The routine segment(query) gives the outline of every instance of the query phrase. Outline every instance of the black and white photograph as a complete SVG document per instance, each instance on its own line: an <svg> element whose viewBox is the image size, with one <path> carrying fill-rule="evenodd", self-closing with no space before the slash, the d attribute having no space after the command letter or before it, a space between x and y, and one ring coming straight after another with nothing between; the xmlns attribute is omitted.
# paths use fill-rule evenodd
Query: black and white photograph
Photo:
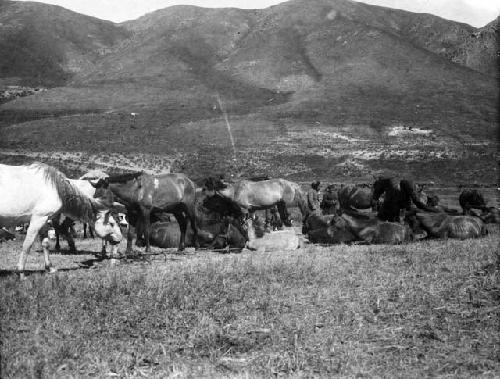
<svg viewBox="0 0 500 379"><path fill-rule="evenodd" d="M500 90L500 0L0 0L0 378L500 378Z"/></svg>

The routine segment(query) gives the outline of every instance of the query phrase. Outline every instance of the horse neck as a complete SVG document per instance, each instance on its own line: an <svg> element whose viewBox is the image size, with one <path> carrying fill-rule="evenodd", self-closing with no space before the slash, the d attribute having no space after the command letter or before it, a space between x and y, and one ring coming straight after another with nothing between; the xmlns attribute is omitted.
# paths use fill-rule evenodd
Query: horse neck
<svg viewBox="0 0 500 379"><path fill-rule="evenodd" d="M115 196L121 200L125 202L130 203L138 200L137 197L137 192L138 186L134 185L130 182L124 183L109 183L109 187Z"/></svg>
<svg viewBox="0 0 500 379"><path fill-rule="evenodd" d="M358 231L366 227L368 223L367 220L357 220L352 216L346 213L343 213L341 217L346 223L348 227L351 231Z"/></svg>
<svg viewBox="0 0 500 379"><path fill-rule="evenodd" d="M217 193L224 197L234 200L235 192L234 186L232 185L230 185L225 188L221 190L218 190Z"/></svg>

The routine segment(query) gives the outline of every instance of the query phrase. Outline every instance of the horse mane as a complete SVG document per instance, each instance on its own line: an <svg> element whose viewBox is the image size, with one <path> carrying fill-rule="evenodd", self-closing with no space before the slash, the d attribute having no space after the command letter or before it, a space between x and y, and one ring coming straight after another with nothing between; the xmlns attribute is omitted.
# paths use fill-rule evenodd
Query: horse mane
<svg viewBox="0 0 500 379"><path fill-rule="evenodd" d="M82 221L89 222L94 218L95 213L92 200L83 193L75 186L71 183L65 175L57 169L51 166L41 163L33 163L30 167L43 171L43 175L46 182L51 184L55 187L59 197L62 202L62 212L78 218Z"/></svg>
<svg viewBox="0 0 500 379"><path fill-rule="evenodd" d="M141 171L139 172L129 173L114 175L107 177L107 181L110 183L125 183L132 180L137 178L144 174L144 173L145 172Z"/></svg>

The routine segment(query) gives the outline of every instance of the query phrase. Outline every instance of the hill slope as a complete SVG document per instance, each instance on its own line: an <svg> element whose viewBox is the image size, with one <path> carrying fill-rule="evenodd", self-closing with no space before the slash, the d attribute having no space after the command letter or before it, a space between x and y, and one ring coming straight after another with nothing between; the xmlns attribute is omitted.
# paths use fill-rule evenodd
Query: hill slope
<svg viewBox="0 0 500 379"><path fill-rule="evenodd" d="M111 49L69 78L66 86L4 104L0 108L1 147L17 147L35 150L70 150L125 153L141 152L167 156L181 170L196 175L213 171L241 171L295 178L342 175L365 177L374 170L387 166L440 180L441 171L458 182L477 176L489 181L494 170L497 87L492 77L464 66L454 53L463 51L462 43L477 29L429 15L420 15L343 0L295 0L262 10L212 9L184 6L167 8L112 28L110 33L118 32ZM470 44L469 58L474 57L477 66L489 71L492 43ZM480 31L486 41L491 41L493 25ZM231 129L236 143L232 147L228 134ZM222 110L227 111L230 125L226 123ZM237 154L238 162L233 161L233 148ZM130 112L139 114L131 119Z"/></svg>
<svg viewBox="0 0 500 379"><path fill-rule="evenodd" d="M32 2L1 1L0 6L0 52L0 77L4 83L14 84L21 82L22 84L52 86L64 84L73 73L92 66L97 60L124 39L131 35L125 29L111 23L76 13L65 9L61 7Z"/></svg>

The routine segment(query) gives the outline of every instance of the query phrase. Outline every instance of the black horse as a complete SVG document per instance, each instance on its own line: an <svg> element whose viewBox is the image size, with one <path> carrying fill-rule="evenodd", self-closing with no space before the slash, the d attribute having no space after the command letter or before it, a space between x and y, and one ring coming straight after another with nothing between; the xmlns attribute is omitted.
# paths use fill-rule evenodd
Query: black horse
<svg viewBox="0 0 500 379"><path fill-rule="evenodd" d="M393 177L380 177L373 183L372 198L373 205L375 205L383 193L384 195L384 201L378 211L378 218L383 221L395 222L400 221L402 211L403 212L412 212L412 203L416 205L416 207L433 213L437 213L434 209L421 202L416 194L415 187L412 181L405 179L398 181Z"/></svg>
<svg viewBox="0 0 500 379"><path fill-rule="evenodd" d="M466 189L461 192L459 196L459 203L463 210L463 214L466 215L470 214L471 209L479 209L483 211L487 211L488 209L484 198L482 194L478 190L474 189Z"/></svg>

